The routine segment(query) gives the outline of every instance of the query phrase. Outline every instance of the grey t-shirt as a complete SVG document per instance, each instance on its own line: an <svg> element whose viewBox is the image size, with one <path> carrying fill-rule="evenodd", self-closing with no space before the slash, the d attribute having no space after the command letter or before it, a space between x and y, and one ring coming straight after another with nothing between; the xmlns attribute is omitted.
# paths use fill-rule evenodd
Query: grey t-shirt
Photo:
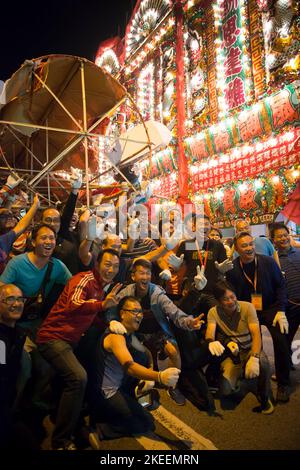
<svg viewBox="0 0 300 470"><path fill-rule="evenodd" d="M259 324L255 308L251 303L243 301L238 301L238 307L234 314L232 315L225 314L224 310L219 305L209 309L207 322L216 325L216 340L218 340L222 343L225 341L231 340L237 342L241 350L247 350L251 348L252 338L249 329L249 324Z"/></svg>

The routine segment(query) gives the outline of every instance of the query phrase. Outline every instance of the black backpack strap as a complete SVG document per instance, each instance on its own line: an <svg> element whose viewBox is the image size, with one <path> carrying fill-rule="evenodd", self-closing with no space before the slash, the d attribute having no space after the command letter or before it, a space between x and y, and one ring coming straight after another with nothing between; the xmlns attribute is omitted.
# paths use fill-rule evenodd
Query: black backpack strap
<svg viewBox="0 0 300 470"><path fill-rule="evenodd" d="M38 292L37 295L37 297L41 297L41 300L39 301L44 301L45 299L45 288L50 279L53 267L53 261L51 258L48 263L47 269L44 277Z"/></svg>

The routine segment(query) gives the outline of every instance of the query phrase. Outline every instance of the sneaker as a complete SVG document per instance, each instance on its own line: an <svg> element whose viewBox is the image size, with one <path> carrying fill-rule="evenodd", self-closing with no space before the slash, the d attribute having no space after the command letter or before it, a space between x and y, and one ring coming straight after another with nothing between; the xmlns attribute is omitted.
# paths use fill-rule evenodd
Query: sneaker
<svg viewBox="0 0 300 470"><path fill-rule="evenodd" d="M253 409L252 411L257 413L261 413L267 415L269 415L273 413L275 409L275 408L271 400L272 399L269 399L260 405L254 408Z"/></svg>
<svg viewBox="0 0 300 470"><path fill-rule="evenodd" d="M102 435L101 427L99 423L97 423L96 428L90 428L90 431L88 435L88 440L91 446L94 450L101 450L101 440L105 439L104 438L103 433Z"/></svg>
<svg viewBox="0 0 300 470"><path fill-rule="evenodd" d="M61 447L54 449L52 450L62 451L60 450L65 451L76 451L77 449L77 448L73 442L70 442Z"/></svg>
<svg viewBox="0 0 300 470"><path fill-rule="evenodd" d="M286 403L289 401L289 394L288 387L283 385L278 385L276 399L277 402Z"/></svg>
<svg viewBox="0 0 300 470"><path fill-rule="evenodd" d="M178 388L169 388L167 392L171 399L172 398L176 403L176 404L181 406L185 405L186 401L186 399L183 394L182 394Z"/></svg>

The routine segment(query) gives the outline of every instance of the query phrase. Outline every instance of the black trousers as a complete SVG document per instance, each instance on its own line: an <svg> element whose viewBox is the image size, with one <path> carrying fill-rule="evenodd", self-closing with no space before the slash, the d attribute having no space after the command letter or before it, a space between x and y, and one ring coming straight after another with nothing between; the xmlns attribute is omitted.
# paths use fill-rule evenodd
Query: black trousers
<svg viewBox="0 0 300 470"><path fill-rule="evenodd" d="M289 303L286 314L289 324L289 332L287 336L290 352L291 355L292 353L292 343L300 324L300 305L294 305Z"/></svg>
<svg viewBox="0 0 300 470"><path fill-rule="evenodd" d="M154 420L151 414L140 405L136 399L125 393L120 390L118 390L112 397L107 399L102 397L98 391L97 399L94 403L93 416L93 422L97 422L101 424L101 429L105 438L116 438L118 437L144 434L148 432L153 432L155 428Z"/></svg>
<svg viewBox="0 0 300 470"><path fill-rule="evenodd" d="M270 333L273 341L274 353L275 364L275 368L277 380L278 385L286 386L289 385L290 381L289 377L290 373L290 356L288 338L286 334L281 333L278 323L275 327L272 325L274 317L274 310L266 310L259 313L258 316L261 325L266 326Z"/></svg>

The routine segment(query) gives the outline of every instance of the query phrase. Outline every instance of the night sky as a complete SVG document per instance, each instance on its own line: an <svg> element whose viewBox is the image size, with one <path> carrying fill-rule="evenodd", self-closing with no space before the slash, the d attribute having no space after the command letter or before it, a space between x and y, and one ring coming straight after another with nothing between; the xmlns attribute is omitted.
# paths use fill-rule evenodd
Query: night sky
<svg viewBox="0 0 300 470"><path fill-rule="evenodd" d="M0 64L0 80L5 81L19 68L26 59L31 59L44 55L57 53L81 56L93 61L100 42L106 39L117 35L124 36L125 28L137 0L120 0L116 1L110 0L24 0L20 3L13 0L3 0L0 7L0 45L1 49Z"/></svg>

